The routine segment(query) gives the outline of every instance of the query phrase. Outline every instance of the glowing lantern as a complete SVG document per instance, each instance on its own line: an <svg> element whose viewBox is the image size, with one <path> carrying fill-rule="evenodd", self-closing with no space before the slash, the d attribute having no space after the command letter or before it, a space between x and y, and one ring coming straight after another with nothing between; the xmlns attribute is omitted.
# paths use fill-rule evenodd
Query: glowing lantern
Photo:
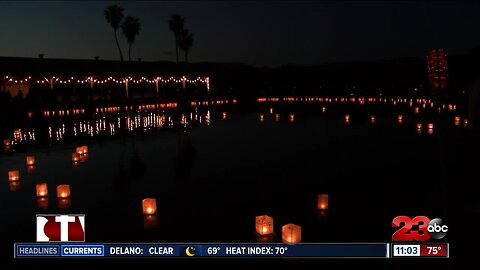
<svg viewBox="0 0 480 270"><path fill-rule="evenodd" d="M262 114L259 115L259 120L260 122L264 122L264 115Z"/></svg>
<svg viewBox="0 0 480 270"><path fill-rule="evenodd" d="M398 115L397 120L397 122L400 126L403 122L403 115Z"/></svg>
<svg viewBox="0 0 480 270"><path fill-rule="evenodd" d="M326 107L322 107L322 112L325 113L326 111Z"/></svg>
<svg viewBox="0 0 480 270"><path fill-rule="evenodd" d="M428 134L431 134L429 135L433 134L433 130L434 126L433 123L429 123L428 126L428 131L427 129Z"/></svg>
<svg viewBox="0 0 480 270"><path fill-rule="evenodd" d="M81 147L76 147L76 154L81 155L85 154L84 153L83 150L83 146L79 146Z"/></svg>
<svg viewBox="0 0 480 270"><path fill-rule="evenodd" d="M370 116L370 120L371 124L374 124L375 122L375 115L371 115L373 116Z"/></svg>
<svg viewBox="0 0 480 270"><path fill-rule="evenodd" d="M77 153L72 153L72 162L79 162L80 160L80 155Z"/></svg>
<svg viewBox="0 0 480 270"><path fill-rule="evenodd" d="M222 115L222 119L225 120L227 119L227 112L223 112Z"/></svg>
<svg viewBox="0 0 480 270"><path fill-rule="evenodd" d="M4 141L4 147L10 147L12 144L10 139L4 139L3 143Z"/></svg>
<svg viewBox="0 0 480 270"><path fill-rule="evenodd" d="M48 190L47 183L41 183L36 185L36 193L37 197L43 197L48 196Z"/></svg>
<svg viewBox="0 0 480 270"><path fill-rule="evenodd" d="M58 185L56 189L57 193L57 197L60 199L65 198L69 198L71 196L70 185Z"/></svg>
<svg viewBox="0 0 480 270"><path fill-rule="evenodd" d="M459 126L460 124L460 117L458 116L457 115L454 119L454 124L455 126Z"/></svg>
<svg viewBox="0 0 480 270"><path fill-rule="evenodd" d="M71 198L58 198L58 205L59 209L66 209L70 208L71 204Z"/></svg>
<svg viewBox="0 0 480 270"><path fill-rule="evenodd" d="M256 216L256 230L257 234L262 235L266 235L273 234L273 218L269 216L266 215Z"/></svg>
<svg viewBox="0 0 480 270"><path fill-rule="evenodd" d="M20 189L20 181L10 181L9 183L9 187L10 191L16 191Z"/></svg>
<svg viewBox="0 0 480 270"><path fill-rule="evenodd" d="M468 119L464 119L464 127L467 127L468 123Z"/></svg>
<svg viewBox="0 0 480 270"><path fill-rule="evenodd" d="M148 215L143 215L143 220L144 228L147 229L151 229L157 227L157 215L155 214L150 214Z"/></svg>
<svg viewBox="0 0 480 270"><path fill-rule="evenodd" d="M147 215L151 215L155 214L157 210L156 199L154 198L146 198L142 200L142 202L143 214Z"/></svg>
<svg viewBox="0 0 480 270"><path fill-rule="evenodd" d="M88 146L82 146L84 156L86 154L88 154Z"/></svg>
<svg viewBox="0 0 480 270"><path fill-rule="evenodd" d="M317 200L317 209L320 210L328 210L329 208L329 195L327 194L319 194Z"/></svg>
<svg viewBox="0 0 480 270"><path fill-rule="evenodd" d="M428 123L428 129L433 129L434 128L434 124L432 123Z"/></svg>
<svg viewBox="0 0 480 270"><path fill-rule="evenodd" d="M290 122L294 122L294 117L295 119L294 115L295 114L290 114Z"/></svg>
<svg viewBox="0 0 480 270"><path fill-rule="evenodd" d="M275 121L278 122L279 120L279 114L275 114Z"/></svg>
<svg viewBox="0 0 480 270"><path fill-rule="evenodd" d="M80 162L84 163L85 162L88 160L88 154L84 154L80 156Z"/></svg>
<svg viewBox="0 0 480 270"><path fill-rule="evenodd" d="M293 244L301 242L301 226L300 226L293 224L287 224L282 227L282 240L284 243Z"/></svg>
<svg viewBox="0 0 480 270"><path fill-rule="evenodd" d="M273 114L273 108L270 108L269 110L270 114Z"/></svg>
<svg viewBox="0 0 480 270"><path fill-rule="evenodd" d="M345 115L345 124L349 124L350 122L350 115Z"/></svg>
<svg viewBox="0 0 480 270"><path fill-rule="evenodd" d="M9 171L8 174L9 181L11 182L20 180L19 171L17 170L12 170L14 171Z"/></svg>
<svg viewBox="0 0 480 270"><path fill-rule="evenodd" d="M27 156L26 159L26 164L29 166L35 165L35 156Z"/></svg>
<svg viewBox="0 0 480 270"><path fill-rule="evenodd" d="M44 210L48 208L48 197L37 197L37 208L41 209L45 209Z"/></svg>

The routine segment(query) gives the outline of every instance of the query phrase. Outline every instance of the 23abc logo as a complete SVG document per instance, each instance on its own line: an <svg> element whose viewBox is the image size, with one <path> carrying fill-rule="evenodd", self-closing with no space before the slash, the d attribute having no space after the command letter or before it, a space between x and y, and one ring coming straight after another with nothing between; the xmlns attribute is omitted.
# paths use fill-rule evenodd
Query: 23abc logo
<svg viewBox="0 0 480 270"><path fill-rule="evenodd" d="M392 221L392 228L400 228L394 232L392 236L392 241L416 241L421 242L430 240L430 238L437 239L441 239L445 237L448 231L448 226L443 224L443 220L439 218L435 218L431 220L425 216L417 216L412 219L407 216L396 216Z"/></svg>

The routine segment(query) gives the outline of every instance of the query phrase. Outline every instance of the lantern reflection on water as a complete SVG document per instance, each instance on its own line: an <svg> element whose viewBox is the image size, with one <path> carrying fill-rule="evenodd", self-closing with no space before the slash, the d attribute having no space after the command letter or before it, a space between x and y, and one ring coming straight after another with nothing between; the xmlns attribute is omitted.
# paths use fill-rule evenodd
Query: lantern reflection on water
<svg viewBox="0 0 480 270"><path fill-rule="evenodd" d="M20 181L10 181L9 183L9 187L10 191L16 191L20 189Z"/></svg>
<svg viewBox="0 0 480 270"><path fill-rule="evenodd" d="M278 122L279 122L280 117L279 114L275 114L275 121Z"/></svg>
<svg viewBox="0 0 480 270"><path fill-rule="evenodd" d="M273 218L269 216L265 215L260 215L262 216L257 216L255 222L256 220L256 230L257 234L262 235L266 235L273 234Z"/></svg>
<svg viewBox="0 0 480 270"><path fill-rule="evenodd" d="M282 227L282 240L284 243L293 244L301 242L301 226L300 226L293 224L287 224Z"/></svg>
<svg viewBox="0 0 480 270"><path fill-rule="evenodd" d="M5 148L13 146L12 145L11 140L9 139L4 139L3 144L4 142L4 146Z"/></svg>
<svg viewBox="0 0 480 270"><path fill-rule="evenodd" d="M155 214L149 214L147 215L143 215L143 220L144 228L147 229L151 229L157 227L157 215Z"/></svg>
<svg viewBox="0 0 480 270"><path fill-rule="evenodd" d="M398 115L397 120L397 122L400 126L403 122L403 115Z"/></svg>
<svg viewBox="0 0 480 270"><path fill-rule="evenodd" d="M56 189L57 193L57 197L60 198L69 198L71 196L70 185L58 185Z"/></svg>
<svg viewBox="0 0 480 270"><path fill-rule="evenodd" d="M48 188L47 183L41 183L36 185L36 193L37 197L44 197L48 196Z"/></svg>
<svg viewBox="0 0 480 270"><path fill-rule="evenodd" d="M27 166L30 166L35 165L35 156L27 156L26 158L26 162Z"/></svg>
<svg viewBox="0 0 480 270"><path fill-rule="evenodd" d="M48 197L37 197L37 208L40 209L44 209L44 210L48 208Z"/></svg>
<svg viewBox="0 0 480 270"><path fill-rule="evenodd" d="M345 115L345 124L349 124L350 122L350 115Z"/></svg>
<svg viewBox="0 0 480 270"><path fill-rule="evenodd" d="M294 122L295 118L294 114L290 114L290 122Z"/></svg>
<svg viewBox="0 0 480 270"><path fill-rule="evenodd" d="M58 198L58 205L59 209L67 209L71 207L71 198Z"/></svg>
<svg viewBox="0 0 480 270"><path fill-rule="evenodd" d="M14 171L9 171L8 174L9 181L11 182L20 180L19 171L17 170L12 170Z"/></svg>
<svg viewBox="0 0 480 270"><path fill-rule="evenodd" d="M317 200L317 209L320 210L328 210L329 208L329 195L327 194L319 194Z"/></svg>
<svg viewBox="0 0 480 270"><path fill-rule="evenodd" d="M154 198L146 198L142 200L142 204L143 214L147 215L151 215L155 214L157 210L156 199Z"/></svg>
<svg viewBox="0 0 480 270"><path fill-rule="evenodd" d="M35 172L35 167L36 169L35 165L28 165L27 168L27 173L29 173L30 174Z"/></svg>

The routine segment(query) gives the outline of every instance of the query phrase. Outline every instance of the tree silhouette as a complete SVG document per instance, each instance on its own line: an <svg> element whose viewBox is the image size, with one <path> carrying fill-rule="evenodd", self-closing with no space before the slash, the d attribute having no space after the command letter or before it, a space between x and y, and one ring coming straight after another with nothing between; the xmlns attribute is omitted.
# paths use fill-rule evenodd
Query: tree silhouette
<svg viewBox="0 0 480 270"><path fill-rule="evenodd" d="M116 5L114 5L107 7L104 11L104 15L107 21L112 27L114 31L114 35L117 47L119 51L120 59L122 62L123 60L123 56L118 40L117 35L117 31L124 16L123 13L123 8L120 7Z"/></svg>
<svg viewBox="0 0 480 270"><path fill-rule="evenodd" d="M184 18L182 17L178 14L174 14L169 21L169 29L174 33L175 39L176 57L176 61L178 64L178 53L179 43L179 39L181 35L184 30Z"/></svg>
<svg viewBox="0 0 480 270"><path fill-rule="evenodd" d="M185 29L186 30L183 30L180 37L179 36L178 46L185 54L185 62L188 62L188 54L190 50L193 45L193 33L189 33L189 31Z"/></svg>
<svg viewBox="0 0 480 270"><path fill-rule="evenodd" d="M122 30L129 44L128 54L129 60L130 62L131 58L131 49L132 45L135 41L136 35L140 34L139 33L141 24L140 25L139 19L132 16L127 16L122 24Z"/></svg>

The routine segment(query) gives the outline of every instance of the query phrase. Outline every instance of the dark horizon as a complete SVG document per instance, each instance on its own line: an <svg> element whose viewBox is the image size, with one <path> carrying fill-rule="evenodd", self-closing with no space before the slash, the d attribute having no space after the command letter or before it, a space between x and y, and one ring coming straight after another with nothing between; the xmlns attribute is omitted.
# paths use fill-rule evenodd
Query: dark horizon
<svg viewBox="0 0 480 270"><path fill-rule="evenodd" d="M113 4L123 7L125 16L131 15L140 18L141 30L132 48L132 61L141 58L145 62L175 61L174 39L167 22L172 14L178 13L186 19L186 27L194 33L194 42L188 59L195 63L242 63L259 67L276 67L286 65L308 66L342 62L387 60L410 57L425 57L428 50L435 48L445 48L448 55L464 54L480 44L480 38L476 30L477 21L476 14L480 7L480 3L430 2L293 2L160 2L103 1L95 2L0 2L0 31L5 39L0 44L0 55L10 57L26 57L37 58L40 52L50 59L93 59L97 55L102 60L119 60L118 53L114 41L112 29L103 16L104 9ZM127 50L127 42L119 30L119 41L125 55Z"/></svg>

